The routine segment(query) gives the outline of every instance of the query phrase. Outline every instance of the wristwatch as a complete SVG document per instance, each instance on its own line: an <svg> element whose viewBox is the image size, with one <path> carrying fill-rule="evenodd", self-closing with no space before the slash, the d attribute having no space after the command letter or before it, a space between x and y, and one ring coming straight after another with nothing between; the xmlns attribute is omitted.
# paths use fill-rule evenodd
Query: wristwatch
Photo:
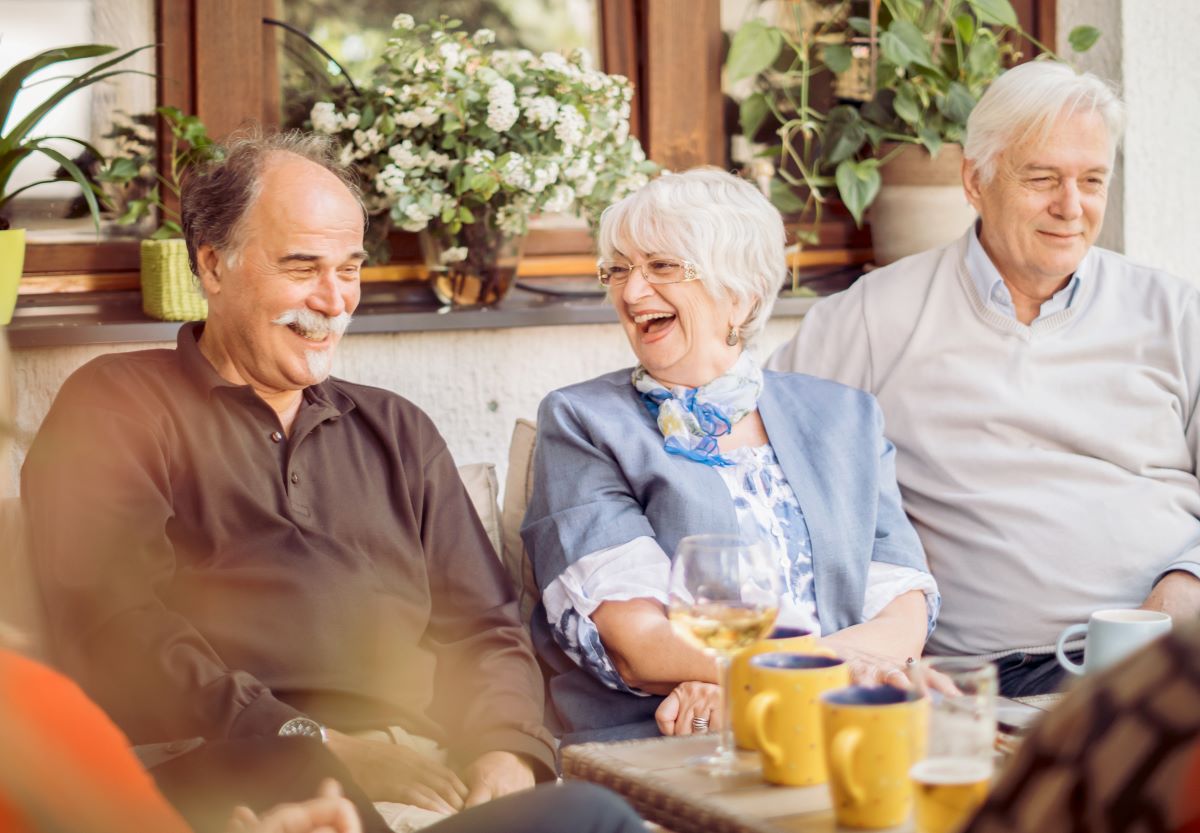
<svg viewBox="0 0 1200 833"><path fill-rule="evenodd" d="M328 734L326 728L318 722L307 717L295 717L285 722L278 731L278 736L300 736L316 738L323 743L328 743Z"/></svg>

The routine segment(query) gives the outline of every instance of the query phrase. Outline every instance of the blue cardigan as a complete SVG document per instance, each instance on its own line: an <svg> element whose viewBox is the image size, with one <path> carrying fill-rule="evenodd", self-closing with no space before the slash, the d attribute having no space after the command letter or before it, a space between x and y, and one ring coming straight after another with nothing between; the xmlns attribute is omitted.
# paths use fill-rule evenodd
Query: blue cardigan
<svg viewBox="0 0 1200 833"><path fill-rule="evenodd" d="M569 565L588 554L644 536L653 537L670 557L685 535L739 532L733 501L719 474L710 467L664 451L661 432L632 385L628 368L550 393L539 408L533 492L521 531L541 591ZM860 622L869 563L873 560L928 571L923 549L903 510L894 467L894 446L882 436L883 416L873 395L837 383L800 374L765 371L764 390L757 405L769 440L804 513L809 532L818 614L826 634ZM567 742L658 734L652 718L661 697L641 697L609 689L571 661L554 641L544 608L539 605L532 622L534 645L549 671L550 724Z"/></svg>

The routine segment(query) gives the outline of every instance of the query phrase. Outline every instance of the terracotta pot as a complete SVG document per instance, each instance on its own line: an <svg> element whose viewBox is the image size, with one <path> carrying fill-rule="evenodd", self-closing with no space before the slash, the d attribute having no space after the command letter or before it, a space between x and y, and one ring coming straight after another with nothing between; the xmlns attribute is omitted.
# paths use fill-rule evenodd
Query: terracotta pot
<svg viewBox="0 0 1200 833"><path fill-rule="evenodd" d="M906 144L901 152L881 167L882 186L869 211L875 260L877 265L885 265L906 256L945 245L961 236L977 217L966 198L961 181L962 147L956 144L944 144L936 158L932 158L922 146ZM885 144L880 151L881 156L891 152L897 145Z"/></svg>
<svg viewBox="0 0 1200 833"><path fill-rule="evenodd" d="M23 268L25 249L25 229L8 229L0 232L0 326L6 326L11 322L17 299Z"/></svg>

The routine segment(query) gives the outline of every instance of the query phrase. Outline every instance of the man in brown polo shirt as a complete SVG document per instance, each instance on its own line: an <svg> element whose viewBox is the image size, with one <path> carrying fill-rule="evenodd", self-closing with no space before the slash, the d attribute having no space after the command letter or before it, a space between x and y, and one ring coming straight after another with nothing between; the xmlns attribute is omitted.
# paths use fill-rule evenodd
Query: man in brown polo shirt
<svg viewBox="0 0 1200 833"><path fill-rule="evenodd" d="M202 171L185 187L182 213L190 260L210 301L208 322L183 326L175 349L108 355L92 361L66 381L27 458L21 481L55 658L137 743L300 734L324 737L371 797L448 813L531 785L553 775L553 741L542 727L542 683L513 596L444 443L427 416L398 395L329 377L331 356L359 299L365 217L361 201L325 145L312 136L234 141L225 160Z"/></svg>

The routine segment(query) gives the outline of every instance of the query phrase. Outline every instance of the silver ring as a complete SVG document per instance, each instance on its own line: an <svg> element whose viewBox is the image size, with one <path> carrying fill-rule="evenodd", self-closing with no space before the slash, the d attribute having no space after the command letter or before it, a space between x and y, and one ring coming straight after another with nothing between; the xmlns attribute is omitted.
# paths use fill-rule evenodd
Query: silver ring
<svg viewBox="0 0 1200 833"><path fill-rule="evenodd" d="M706 717L694 717L692 721L692 728L694 732L701 733L707 733L709 726L709 719Z"/></svg>

